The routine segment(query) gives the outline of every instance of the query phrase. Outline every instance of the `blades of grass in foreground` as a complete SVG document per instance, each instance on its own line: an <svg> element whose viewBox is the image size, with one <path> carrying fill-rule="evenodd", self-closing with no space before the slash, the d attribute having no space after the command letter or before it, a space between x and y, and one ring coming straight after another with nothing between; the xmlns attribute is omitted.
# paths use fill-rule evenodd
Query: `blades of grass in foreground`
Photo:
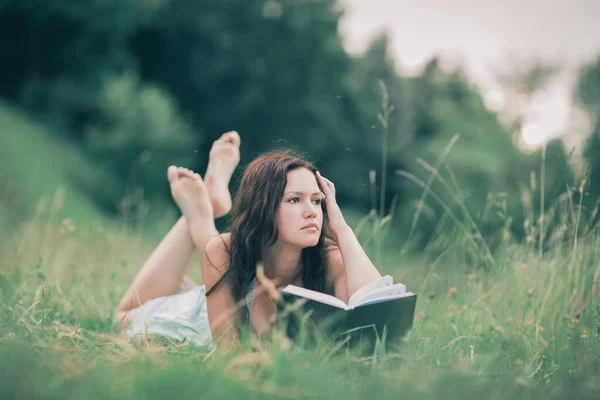
<svg viewBox="0 0 600 400"><path fill-rule="evenodd" d="M0 300L0 396L38 398L159 398L176 393L178 398L217 397L270 398L340 398L357 399L375 395L382 399L400 397L462 399L466 395L503 399L592 398L600 389L596 380L600 370L599 319L596 308L599 277L598 233L588 233L585 207L573 211L561 234L541 263L537 244L510 242L493 253L496 263L491 273L463 263L465 253L486 251L475 240L460 210L442 200L433 189L427 195L440 204L447 216L464 235L442 228L443 251L431 258L427 255L404 259L402 264L391 261L383 267L419 296L414 326L399 348L385 353L380 345L374 353L362 358L345 350L339 343L323 341L313 348L300 348L276 335L270 340L251 337L229 353L210 352L193 346L150 336L141 342L121 338L112 322L112 310L153 245L120 233L65 229L61 224L49 224L40 218L29 221L20 231L10 232L10 242L0 243L3 265L13 265L10 273L2 273ZM576 232L575 225L580 225L576 248L570 232ZM423 188L428 184L413 176L406 176ZM45 228L46 244L39 246ZM553 238L550 225L546 225L548 237ZM569 279L569 266L576 264ZM457 186L447 181L456 194Z"/></svg>
<svg viewBox="0 0 600 400"><path fill-rule="evenodd" d="M418 221L420 217L422 207L424 206L425 200L430 192L431 186L436 178L435 176L440 167L443 163L450 152L455 143L459 140L460 136L459 134L455 134L450 141L446 146L442 152L440 156L438 161L429 177L428 176L427 182L422 185L423 191L420 198L418 203L417 210L411 222L411 226L407 240L408 243L414 234Z"/></svg>

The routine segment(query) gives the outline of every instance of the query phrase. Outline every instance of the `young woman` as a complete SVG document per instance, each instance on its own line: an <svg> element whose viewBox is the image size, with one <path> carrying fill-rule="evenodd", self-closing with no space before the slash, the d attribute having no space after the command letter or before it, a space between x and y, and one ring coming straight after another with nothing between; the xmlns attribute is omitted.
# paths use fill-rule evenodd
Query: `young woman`
<svg viewBox="0 0 600 400"><path fill-rule="evenodd" d="M232 208L228 185L232 174L239 161L240 138L236 132L228 132L214 143L210 153L209 165L203 181L198 174L183 168L169 167L168 174L172 195L183 215L144 264L116 310L116 319L129 336L146 333L163 335L178 340L188 340L209 348L222 337L229 344L236 338L242 325L249 326L261 336L268 335L273 325L276 303L265 286L271 281L278 289L292 284L332 294L346 302L352 294L362 286L382 277L361 247L352 230L346 223L335 198L335 185L318 172L312 164L285 151L263 154L247 166ZM203 251L203 286L195 286L184 275L194 249ZM213 218L227 214L232 209L228 233L218 234ZM261 264L266 280L256 280L257 267Z"/></svg>

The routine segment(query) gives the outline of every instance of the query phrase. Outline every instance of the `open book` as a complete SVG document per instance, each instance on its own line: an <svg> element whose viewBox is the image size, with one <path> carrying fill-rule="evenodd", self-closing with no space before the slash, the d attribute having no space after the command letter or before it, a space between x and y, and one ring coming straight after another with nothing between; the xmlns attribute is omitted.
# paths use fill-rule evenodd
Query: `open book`
<svg viewBox="0 0 600 400"><path fill-rule="evenodd" d="M347 310L377 302L390 300L415 295L410 292L406 292L406 286L401 283L393 284L392 276L386 275L379 279L362 287L351 296L347 304L334 296L292 285L289 285L283 289L283 292L291 294L300 297L312 300Z"/></svg>
<svg viewBox="0 0 600 400"><path fill-rule="evenodd" d="M386 345L397 341L412 327L417 297L414 293L406 291L406 286L401 283L394 284L392 277L388 275L363 286L350 297L348 304L333 296L307 289L291 285L287 286L280 292L283 301L279 301L277 319L283 320L287 335L293 339L298 336L307 324L314 328L321 333L332 335L342 338L350 336L349 344L366 343L368 352L372 349L376 338L386 337Z"/></svg>

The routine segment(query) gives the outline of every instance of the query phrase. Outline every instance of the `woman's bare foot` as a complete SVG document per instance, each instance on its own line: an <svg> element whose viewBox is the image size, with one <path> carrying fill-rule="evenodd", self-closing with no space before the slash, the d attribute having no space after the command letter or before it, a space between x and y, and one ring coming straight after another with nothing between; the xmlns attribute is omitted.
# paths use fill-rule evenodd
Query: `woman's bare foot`
<svg viewBox="0 0 600 400"><path fill-rule="evenodd" d="M207 188L200 175L185 168L180 168L172 166L168 168L168 177L173 198L179 207L182 213L190 224L194 221L200 219L204 220L208 218L212 221L213 217L213 210L211 202L209 198Z"/></svg>
<svg viewBox="0 0 600 400"><path fill-rule="evenodd" d="M232 175L240 159L240 154L239 150L241 138L237 132L233 131L224 134L216 141L214 142L209 154L209 161L205 177L206 188L213 208L215 217L220 217L228 213L232 206L232 201L228 186Z"/></svg>

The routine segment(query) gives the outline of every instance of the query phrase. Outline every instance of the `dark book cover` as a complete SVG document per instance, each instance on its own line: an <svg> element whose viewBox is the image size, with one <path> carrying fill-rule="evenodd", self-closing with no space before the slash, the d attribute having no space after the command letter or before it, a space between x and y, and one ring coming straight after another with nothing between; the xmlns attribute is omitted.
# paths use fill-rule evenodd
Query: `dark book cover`
<svg viewBox="0 0 600 400"><path fill-rule="evenodd" d="M406 297L388 300L382 300L347 310L325 304L282 291L278 305L277 321L279 325L286 333L289 338L297 342L309 344L320 338L327 337L336 341L343 340L349 347L359 347L366 351L372 351L378 340L384 340L386 350L393 349L400 345L400 340L412 327L416 305L417 295L413 294Z"/></svg>

